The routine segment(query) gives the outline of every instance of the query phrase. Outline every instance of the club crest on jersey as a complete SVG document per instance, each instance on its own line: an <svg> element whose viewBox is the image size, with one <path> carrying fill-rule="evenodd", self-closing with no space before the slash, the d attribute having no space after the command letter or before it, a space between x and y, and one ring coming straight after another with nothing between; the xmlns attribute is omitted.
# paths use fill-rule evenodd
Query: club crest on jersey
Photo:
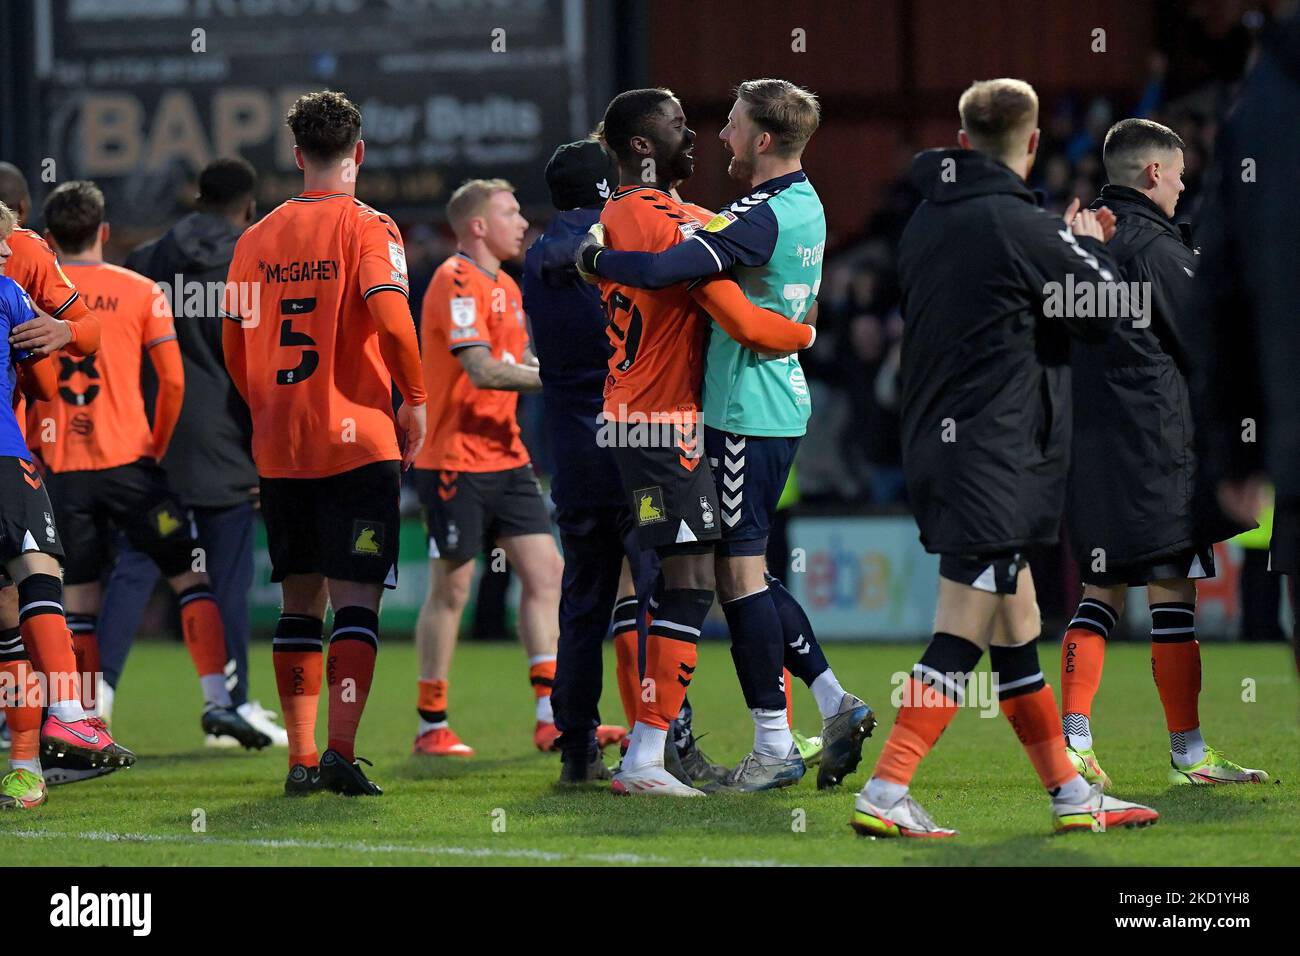
<svg viewBox="0 0 1300 956"><path fill-rule="evenodd" d="M699 501L701 509L701 516L705 530L714 528L714 512L713 507L707 496L700 496Z"/></svg>
<svg viewBox="0 0 1300 956"><path fill-rule="evenodd" d="M634 490L634 496L637 508L637 520L639 525L646 525L666 521L666 516L663 501L663 494L660 485Z"/></svg>
<svg viewBox="0 0 1300 956"><path fill-rule="evenodd" d="M737 220L737 216L731 212L725 210L715 215L704 227L704 230L708 232L718 232Z"/></svg>
<svg viewBox="0 0 1300 956"><path fill-rule="evenodd" d="M476 318L476 303L474 297L456 297L451 300L451 316L454 325L461 328L467 328L474 325Z"/></svg>
<svg viewBox="0 0 1300 956"><path fill-rule="evenodd" d="M383 546L383 525L363 520L356 520L353 524L353 554L376 556L381 554Z"/></svg>
<svg viewBox="0 0 1300 956"><path fill-rule="evenodd" d="M46 525L46 535L48 543L54 543L56 539L56 535L54 521L50 512L43 512Z"/></svg>

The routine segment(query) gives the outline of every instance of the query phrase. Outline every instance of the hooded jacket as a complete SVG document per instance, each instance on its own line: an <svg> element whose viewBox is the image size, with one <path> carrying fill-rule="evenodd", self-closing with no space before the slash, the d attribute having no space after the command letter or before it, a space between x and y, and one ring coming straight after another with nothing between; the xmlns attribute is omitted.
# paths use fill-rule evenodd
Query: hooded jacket
<svg viewBox="0 0 1300 956"><path fill-rule="evenodd" d="M556 465L551 497L559 508L617 507L626 504L612 451L597 442L611 347L606 332L607 320L598 289L582 280L574 265L575 252L590 226L599 220L600 208L583 208L559 213L526 253L522 288L524 307L532 325L532 345L539 362L546 429Z"/></svg>
<svg viewBox="0 0 1300 956"><path fill-rule="evenodd" d="M1091 208L1109 207L1117 218L1117 230L1109 245L1122 277L1143 307L1118 320L1113 334L1102 344L1076 343L1073 354L1074 431L1067 511L1072 548L1079 563L1092 566L1100 548L1108 568L1164 560L1240 530L1222 521L1215 537L1204 541L1196 531L1193 505L1196 483L1194 432L1188 380L1190 357L1182 324L1190 304L1199 260L1186 225L1176 225L1149 197L1129 187L1107 185Z"/></svg>
<svg viewBox="0 0 1300 956"><path fill-rule="evenodd" d="M230 507L249 500L249 490L259 482L251 454L251 417L226 370L222 345L222 319L216 310L222 302L209 283L224 283L240 230L222 217L196 211L184 217L158 239L135 248L125 261L127 267L150 278L168 288L184 365L185 391L183 406L163 463L173 490L187 507Z"/></svg>
<svg viewBox="0 0 1300 956"><path fill-rule="evenodd" d="M925 199L906 226L898 252L904 326L900 368L903 463L909 497L924 547L933 553L986 555L1054 542L1058 538L1067 478L1071 428L1070 337L1104 341L1115 320L1103 315L1074 316L1070 307L1057 317L1043 315L1045 299L1079 284L1114 280L1114 262L1103 243L1086 237L1076 240L1062 220L1039 208L1036 196L1012 170L983 152L949 149L924 151L913 161L912 180Z"/></svg>

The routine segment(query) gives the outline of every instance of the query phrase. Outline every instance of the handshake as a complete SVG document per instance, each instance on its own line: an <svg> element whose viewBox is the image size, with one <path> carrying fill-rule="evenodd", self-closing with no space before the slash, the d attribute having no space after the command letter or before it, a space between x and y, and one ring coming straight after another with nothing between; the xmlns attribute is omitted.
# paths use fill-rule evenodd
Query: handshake
<svg viewBox="0 0 1300 956"><path fill-rule="evenodd" d="M588 283L595 284L599 281L599 277L595 270L595 264L598 257L605 249L605 229L602 223L597 222L592 225L577 250L575 256L575 267L582 278Z"/></svg>

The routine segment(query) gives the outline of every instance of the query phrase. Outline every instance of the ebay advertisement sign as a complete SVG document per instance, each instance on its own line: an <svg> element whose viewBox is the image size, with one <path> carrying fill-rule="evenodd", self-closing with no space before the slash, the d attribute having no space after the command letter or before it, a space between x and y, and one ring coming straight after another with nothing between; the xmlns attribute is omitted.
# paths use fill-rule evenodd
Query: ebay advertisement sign
<svg viewBox="0 0 1300 956"><path fill-rule="evenodd" d="M923 639L931 635L937 594L938 556L927 554L921 546L914 519L904 516L849 516L830 518L794 518L789 525L791 565L783 580L807 612L819 639Z"/></svg>

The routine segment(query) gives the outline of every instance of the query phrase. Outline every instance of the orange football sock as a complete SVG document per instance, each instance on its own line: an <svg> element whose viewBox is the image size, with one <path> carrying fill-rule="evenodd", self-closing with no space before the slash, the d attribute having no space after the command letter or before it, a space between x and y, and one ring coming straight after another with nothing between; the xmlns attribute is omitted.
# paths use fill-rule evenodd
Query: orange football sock
<svg viewBox="0 0 1300 956"><path fill-rule="evenodd" d="M554 655L545 655L538 658L534 658L529 667L529 679L536 699L550 696L553 688L556 668L556 659Z"/></svg>
<svg viewBox="0 0 1300 956"><path fill-rule="evenodd" d="M43 574L31 574L19 584L20 632L27 654L37 670L46 677L46 706L73 702L80 709L81 692L76 657L62 610L62 584L56 576Z"/></svg>
<svg viewBox="0 0 1300 956"><path fill-rule="evenodd" d="M1151 647L1153 675L1165 714L1168 731L1173 734L1199 728L1198 700L1201 687L1201 661L1198 640L1173 643L1152 643Z"/></svg>
<svg viewBox="0 0 1300 956"><path fill-rule="evenodd" d="M621 701L628 727L635 723L640 694L641 682L638 659L638 636L636 624L637 602L634 597L625 597L616 603L613 614L612 626L616 663L616 678Z"/></svg>
<svg viewBox="0 0 1300 956"><path fill-rule="evenodd" d="M637 720L656 728L666 730L679 713L694 673L697 661L697 648L694 642L651 633L647 636L646 653L646 679L652 682L648 687L647 700L638 697Z"/></svg>
<svg viewBox="0 0 1300 956"><path fill-rule="evenodd" d="M419 679L418 684L417 709L422 719L432 723L447 722L447 701L449 684L448 680L431 680Z"/></svg>
<svg viewBox="0 0 1300 956"><path fill-rule="evenodd" d="M1090 717L1092 701L1100 685L1105 655L1105 642L1110 630L1117 624L1117 611L1097 598L1085 597L1080 601L1062 642L1061 662L1062 712Z"/></svg>
<svg viewBox="0 0 1300 956"><path fill-rule="evenodd" d="M6 693L0 700L4 715L11 732L11 746L10 757L11 761L30 761L38 759L40 746L40 734L42 707L39 681L35 670L27 659L0 661L0 673ZM12 628L13 636L18 636L18 628Z"/></svg>
<svg viewBox="0 0 1300 956"><path fill-rule="evenodd" d="M225 665L228 657L223 623L213 594L207 585L195 585L178 596L184 641L200 678L216 675L224 676Z"/></svg>
<svg viewBox="0 0 1300 956"><path fill-rule="evenodd" d="M279 617L273 647L273 664L285 727L289 740L288 757L290 768L298 763L312 768L320 763L314 736L323 671L322 642L322 620L305 615L286 614Z"/></svg>
<svg viewBox="0 0 1300 956"><path fill-rule="evenodd" d="M68 614L69 634L76 660L77 671L80 676L81 704L88 713L94 713L95 709L99 675L101 671L100 653L96 631L96 620L93 615Z"/></svg>
<svg viewBox="0 0 1300 956"><path fill-rule="evenodd" d="M1052 792L1078 775L1066 752L1064 738L1053 692L1050 686L1044 684L1038 690L1001 700L1000 707L1012 726L1045 788Z"/></svg>
<svg viewBox="0 0 1300 956"><path fill-rule="evenodd" d="M639 697L637 720L654 728L666 730L681 710L697 664L697 647L700 631L714 598L712 590L678 588L665 588L647 633L645 677L650 683Z"/></svg>
<svg viewBox="0 0 1300 956"><path fill-rule="evenodd" d="M939 689L924 685L914 677L909 677L896 721L871 776L905 786L909 785L920 762L933 747L958 711L958 703Z"/></svg>
<svg viewBox="0 0 1300 956"><path fill-rule="evenodd" d="M1067 631L1062 644L1061 658L1063 698L1063 713L1091 716L1091 705L1101 681L1105 654L1106 638L1090 631L1076 628Z"/></svg>
<svg viewBox="0 0 1300 956"><path fill-rule="evenodd" d="M360 606L348 606L335 610L332 635L328 652L327 679L329 690L328 746L350 762L355 760L355 738L372 683L378 644L378 616L376 612Z"/></svg>

